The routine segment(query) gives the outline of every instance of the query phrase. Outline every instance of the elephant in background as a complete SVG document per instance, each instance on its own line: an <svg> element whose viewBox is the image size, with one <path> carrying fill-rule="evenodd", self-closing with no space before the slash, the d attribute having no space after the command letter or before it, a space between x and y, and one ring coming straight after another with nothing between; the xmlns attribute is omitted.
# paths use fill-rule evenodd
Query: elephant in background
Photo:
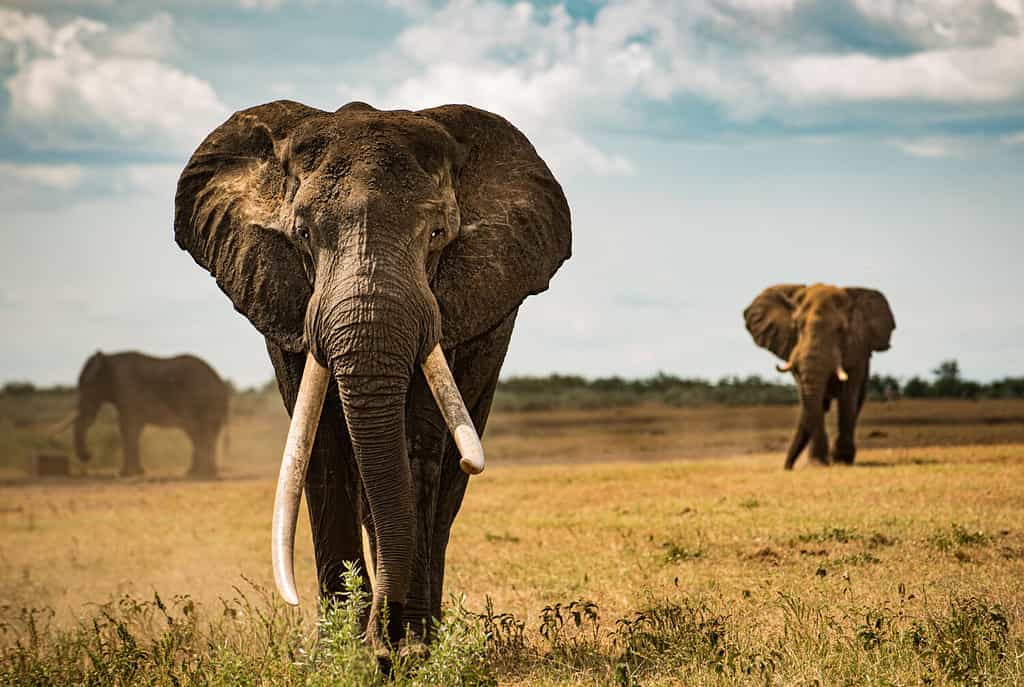
<svg viewBox="0 0 1024 687"><path fill-rule="evenodd" d="M794 462L810 441L810 460L821 465L830 463L824 417L833 399L838 400L839 413L838 434L832 452L832 461L852 465L856 451L854 436L856 423L864 401L870 373L870 359L873 352L888 350L895 321L887 300L881 292L865 288L841 287L818 283L813 285L787 284L772 286L762 291L744 311L746 327L757 345L770 351L786 362L776 368L781 372L793 372L800 395L800 415L796 431L786 455L785 469L792 469Z"/></svg>
<svg viewBox="0 0 1024 687"><path fill-rule="evenodd" d="M571 252L570 209L559 184L525 136L504 118L469 106L451 105L417 111L383 111L353 102L331 113L290 101L277 101L237 112L202 141L180 176L176 197L174 236L264 337L286 408L292 419L275 500L272 546L276 587L288 603L298 604L292 567L295 520L302 490L306 495L321 595L343 594L340 576L348 562L365 568L359 528L365 525L375 576L365 635L386 662L385 639L409 652L421 649L440 613L447 543L466 488L469 473L481 469L478 431L483 433L520 302L542 290Z"/></svg>
<svg viewBox="0 0 1024 687"><path fill-rule="evenodd" d="M90 461L86 438L100 408L105 403L111 403L117 410L124 457L121 476L133 476L143 473L139 451L140 434L145 425L177 427L185 431L194 446L189 476L200 478L216 477L216 443L228 420L231 389L206 362L192 355L184 355L167 358L155 357L136 352L105 354L98 351L85 362L78 381L78 409L73 421L75 451L81 461Z"/></svg>

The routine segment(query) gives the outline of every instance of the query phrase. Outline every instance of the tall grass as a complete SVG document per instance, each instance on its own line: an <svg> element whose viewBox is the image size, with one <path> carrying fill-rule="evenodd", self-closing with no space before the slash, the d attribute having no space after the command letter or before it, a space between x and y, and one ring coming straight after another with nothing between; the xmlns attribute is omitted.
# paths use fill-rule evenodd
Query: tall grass
<svg viewBox="0 0 1024 687"><path fill-rule="evenodd" d="M727 599L711 597L650 598L641 609L604 625L597 605L581 600L546 606L534 625L494 610L490 602L479 612L471 612L457 598L448 608L427 657L409 658L392 651L390 676L384 674L358 627L368 603L354 571L345 572L346 601L324 605L315 623L278 603L256 585L214 608L200 608L189 597L138 599L127 597L96 607L72 629L53 627L51 610L5 608L0 628L0 684L18 686L71 685L110 686L133 685L305 685L310 687L383 685L484 687L502 683L613 685L706 684L710 685L835 684L1019 684L1024 677L1024 642L1003 606L980 598L952 598L929 611L909 612L907 600L913 598L902 585L892 604L876 606L815 606L796 596L781 593L767 603L780 622L753 626L733 612Z"/></svg>

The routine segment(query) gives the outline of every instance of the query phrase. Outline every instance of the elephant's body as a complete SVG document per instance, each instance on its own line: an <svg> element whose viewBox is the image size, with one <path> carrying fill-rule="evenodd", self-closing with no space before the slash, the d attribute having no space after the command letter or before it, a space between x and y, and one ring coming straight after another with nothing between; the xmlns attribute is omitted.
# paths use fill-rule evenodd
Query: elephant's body
<svg viewBox="0 0 1024 687"><path fill-rule="evenodd" d="M785 468L790 469L809 442L811 461L818 464L841 463L852 464L856 454L855 429L866 395L872 353L889 349L895 321L885 296L875 290L852 287L842 288L824 284L784 284L767 288L743 311L747 329L758 345L771 351L786 362L780 371L791 371L797 383L801 401L800 415L794 436L786 455ZM830 456L824 417L833 401L837 402L839 415L838 434Z"/></svg>
<svg viewBox="0 0 1024 687"><path fill-rule="evenodd" d="M289 506L275 511L292 529L298 489L289 486L296 446L310 452L305 485L321 594L340 592L340 573L348 562L364 564L359 526L369 534L375 580L366 636L376 645L428 638L432 618L440 618L445 556L449 533L468 483L451 432L472 431L465 414L482 433L519 306L525 297L542 292L571 251L570 209L560 186L526 137L502 117L462 104L417 111L380 111L364 103L350 103L330 113L285 100L239 111L205 139L182 172L176 196L175 239L211 275L240 312L264 335L286 408L293 418L279 488ZM289 559L284 584L275 566L275 579L286 600L296 603ZM320 409L315 435L308 419ZM465 422L452 426L453 407ZM437 377L439 353L445 379ZM283 550L275 530L275 552Z"/></svg>
<svg viewBox="0 0 1024 687"><path fill-rule="evenodd" d="M430 619L440 617L446 553L450 529L461 504L469 479L459 468L459 454L421 373L416 375L411 383L406 407L407 447L415 492L416 534L414 574L403 618L419 637L428 635ZM330 383L306 480L305 494L312 527L320 592L328 595L341 593L341 575L346 563L357 561L365 571L360 524L370 536L370 552L376 553L375 528L361 488L358 467L346 423L337 421L343 414L335 382ZM512 332L516 312L511 313L497 328L445 352L461 393L480 435L484 433L500 370ZM291 414L301 380L304 356L283 351L268 339L267 345L287 411Z"/></svg>
<svg viewBox="0 0 1024 687"><path fill-rule="evenodd" d="M124 458L121 474L127 476L141 474L142 470L139 442L141 431L147 425L180 428L188 435L194 447L189 475L197 477L212 477L216 475L216 445L228 420L231 389L207 363L191 354L162 358L135 352L104 354L98 352L87 361L80 375L78 414L75 421L75 445L80 459L87 460L86 435L100 407L106 402L116 407Z"/></svg>

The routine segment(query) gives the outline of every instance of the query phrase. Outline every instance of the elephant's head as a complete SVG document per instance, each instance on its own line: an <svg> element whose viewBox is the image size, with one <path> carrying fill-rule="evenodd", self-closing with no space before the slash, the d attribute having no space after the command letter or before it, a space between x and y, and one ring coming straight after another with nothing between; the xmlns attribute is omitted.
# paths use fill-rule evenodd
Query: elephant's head
<svg viewBox="0 0 1024 687"><path fill-rule="evenodd" d="M112 396L111 386L112 382L108 361L102 352L98 351L87 360L80 373L78 381L78 408L73 420L74 444L76 455L83 463L92 459L86 443L86 436L103 403L111 400Z"/></svg>
<svg viewBox="0 0 1024 687"><path fill-rule="evenodd" d="M176 194L175 239L211 274L236 307L264 335L285 350L309 354L287 448L308 454L329 372L337 382L346 421L377 533L378 555L375 596L401 602L406 596L411 573L414 522L403 409L411 377L422 364L447 420L466 414L437 343L447 350L494 328L516 309L527 295L546 290L550 277L570 253L570 216L562 190L527 139L503 118L466 106L447 106L421 111L380 111L356 102L329 113L286 100L238 112L203 140L181 175ZM305 465L284 464L278 493L288 504L274 538L292 533ZM289 542L282 551L290 558L278 588L294 603ZM452 427L456 440L469 442L464 427Z"/></svg>
<svg viewBox="0 0 1024 687"><path fill-rule="evenodd" d="M770 287L761 292L744 311L746 326L757 345L767 349L786 362L778 367L779 371L792 371L797 380L804 409L805 422L813 422L822 411L826 387L831 382L846 383L848 376L847 371L864 366L873 351L887 351L895 322L889 305L883 294L875 290L851 287L844 288L823 284L804 285L785 284Z"/></svg>

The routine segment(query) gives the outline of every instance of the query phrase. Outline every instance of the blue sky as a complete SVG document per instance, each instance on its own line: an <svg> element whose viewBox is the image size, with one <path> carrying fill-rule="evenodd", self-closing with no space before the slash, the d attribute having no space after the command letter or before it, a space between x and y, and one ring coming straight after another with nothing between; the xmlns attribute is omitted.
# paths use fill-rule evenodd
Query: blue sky
<svg viewBox="0 0 1024 687"><path fill-rule="evenodd" d="M0 379L69 384L91 351L134 348L161 354L195 351L240 385L259 384L271 376L261 338L172 240L171 215L176 175L201 138L236 109L284 97L331 110L355 98L383 108L413 108L463 101L503 114L525 131L564 185L574 215L574 255L546 293L525 303L504 374L648 375L658 371L714 378L731 373L774 375L772 355L755 347L742 326L741 311L762 287L781 281L822 281L879 288L888 295L898 322L892 350L873 359L877 372L924 375L943 358L957 357L966 376L983 379L1024 372L1024 237L1024 2L1020 0L697 0L685 3L580 0L530 3L481 0L122 2L0 2L0 202Z"/></svg>

